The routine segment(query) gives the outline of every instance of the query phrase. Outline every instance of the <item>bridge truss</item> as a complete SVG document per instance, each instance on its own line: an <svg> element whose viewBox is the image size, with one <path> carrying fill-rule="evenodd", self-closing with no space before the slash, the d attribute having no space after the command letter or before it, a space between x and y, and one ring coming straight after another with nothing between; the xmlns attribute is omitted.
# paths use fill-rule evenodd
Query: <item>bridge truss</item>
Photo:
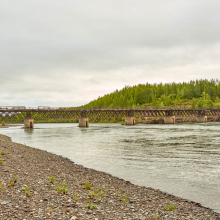
<svg viewBox="0 0 220 220"><path fill-rule="evenodd" d="M48 120L49 119L67 119L90 118L114 118L137 117L156 117L175 116L180 117L201 116L220 116L220 109L145 109L141 108L137 109L130 109L126 108L116 109L90 109L86 110L80 109L73 109L51 108L37 108L13 107L9 108L5 107L5 108L0 107L0 120L3 121L3 120L8 121L8 120L19 121L24 120L29 118L34 119Z"/></svg>

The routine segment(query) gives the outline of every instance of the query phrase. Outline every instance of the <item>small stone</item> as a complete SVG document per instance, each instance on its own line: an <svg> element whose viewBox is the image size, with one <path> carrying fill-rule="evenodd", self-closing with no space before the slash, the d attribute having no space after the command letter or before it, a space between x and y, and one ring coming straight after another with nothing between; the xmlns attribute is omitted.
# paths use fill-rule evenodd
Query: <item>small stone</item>
<svg viewBox="0 0 220 220"><path fill-rule="evenodd" d="M2 205L6 205L10 203L10 201L4 201L0 203Z"/></svg>
<svg viewBox="0 0 220 220"><path fill-rule="evenodd" d="M89 214L92 214L92 211L89 210L85 213Z"/></svg>

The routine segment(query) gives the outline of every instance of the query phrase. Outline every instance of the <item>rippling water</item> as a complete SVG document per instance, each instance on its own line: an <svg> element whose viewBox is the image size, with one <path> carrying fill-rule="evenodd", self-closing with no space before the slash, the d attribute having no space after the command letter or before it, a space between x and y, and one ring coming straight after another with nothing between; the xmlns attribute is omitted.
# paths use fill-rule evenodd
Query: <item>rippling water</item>
<svg viewBox="0 0 220 220"><path fill-rule="evenodd" d="M147 125L125 126L118 124L90 124L90 128L80 128L75 124L35 124L35 130L23 129L20 127L12 127L8 129L1 129L0 133L12 137L13 141L24 144L70 158L76 163L87 167L106 172L119 177L130 181L136 184L160 189L174 195L198 202L219 212L220 212L220 123L205 123L207 124L165 125Z"/></svg>

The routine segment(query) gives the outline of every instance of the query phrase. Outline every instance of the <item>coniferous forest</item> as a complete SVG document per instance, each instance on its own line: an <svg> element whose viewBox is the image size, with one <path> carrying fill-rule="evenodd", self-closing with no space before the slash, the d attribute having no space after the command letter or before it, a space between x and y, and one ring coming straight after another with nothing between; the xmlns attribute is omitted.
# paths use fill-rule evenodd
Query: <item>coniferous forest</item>
<svg viewBox="0 0 220 220"><path fill-rule="evenodd" d="M149 84L149 83L132 86L126 86L120 91L117 90L112 93L103 96L83 106L84 108L101 107L142 107L142 106L166 108L169 107L176 107L199 108L220 108L220 81L216 79L208 80L202 80L193 80L188 82L174 83L176 82L170 83Z"/></svg>

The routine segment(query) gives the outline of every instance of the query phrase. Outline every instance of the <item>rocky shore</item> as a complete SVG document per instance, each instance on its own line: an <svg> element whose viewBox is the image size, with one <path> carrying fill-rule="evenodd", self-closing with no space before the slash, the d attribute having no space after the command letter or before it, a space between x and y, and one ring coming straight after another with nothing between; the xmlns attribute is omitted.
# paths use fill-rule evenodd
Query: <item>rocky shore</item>
<svg viewBox="0 0 220 220"><path fill-rule="evenodd" d="M108 174L84 167L76 164L68 159L37 149L32 148L18 143L14 143L6 136L0 135L0 220L31 219L57 219L61 220L92 219L96 220L105 219L175 219L220 220L220 214L215 212L208 208L203 207L199 204L191 201L185 200L151 188L141 187Z"/></svg>

